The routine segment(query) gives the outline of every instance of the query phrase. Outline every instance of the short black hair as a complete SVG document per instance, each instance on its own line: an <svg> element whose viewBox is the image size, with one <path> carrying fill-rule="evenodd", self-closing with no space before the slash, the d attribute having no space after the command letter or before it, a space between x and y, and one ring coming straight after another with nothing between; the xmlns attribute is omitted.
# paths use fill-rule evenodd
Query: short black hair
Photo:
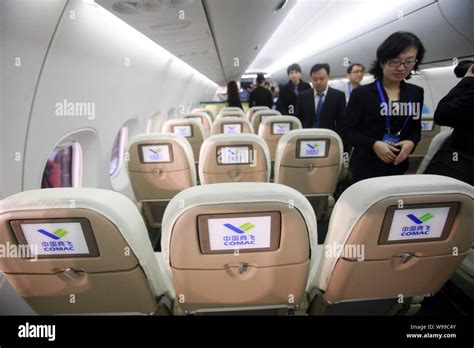
<svg viewBox="0 0 474 348"><path fill-rule="evenodd" d="M402 31L391 34L378 48L376 54L376 59L373 63L369 71L377 79L381 79L383 76L383 70L381 66L389 60L397 57L402 52L411 47L417 48L417 61L412 70L417 70L423 59L426 51L419 38L413 33ZM411 71L407 78L408 80L411 76Z"/></svg>
<svg viewBox="0 0 474 348"><path fill-rule="evenodd" d="M258 74L257 76L256 83L257 81L257 85L259 85L266 80L265 79L265 78L263 74Z"/></svg>
<svg viewBox="0 0 474 348"><path fill-rule="evenodd" d="M365 69L364 65L363 65L359 63L354 63L350 65L347 69L347 73L349 74L353 71L352 70L355 66L359 66L362 67L363 71L365 71Z"/></svg>
<svg viewBox="0 0 474 348"><path fill-rule="evenodd" d="M301 69L300 65L296 63L295 63L288 66L287 71L287 75L289 75L291 71L295 70L296 71L300 73L302 72Z"/></svg>
<svg viewBox="0 0 474 348"><path fill-rule="evenodd" d="M330 74L330 67L328 63L320 63L313 65L313 66L310 71L310 76L315 72L321 70L321 69L325 69L328 75Z"/></svg>

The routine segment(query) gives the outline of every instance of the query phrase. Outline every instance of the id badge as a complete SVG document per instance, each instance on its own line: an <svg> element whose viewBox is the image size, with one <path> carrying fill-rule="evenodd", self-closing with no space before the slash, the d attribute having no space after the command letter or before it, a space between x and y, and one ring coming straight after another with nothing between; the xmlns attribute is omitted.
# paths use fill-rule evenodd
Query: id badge
<svg viewBox="0 0 474 348"><path fill-rule="evenodd" d="M393 145L399 142L401 137L399 136L385 133L383 137L382 141L390 145Z"/></svg>

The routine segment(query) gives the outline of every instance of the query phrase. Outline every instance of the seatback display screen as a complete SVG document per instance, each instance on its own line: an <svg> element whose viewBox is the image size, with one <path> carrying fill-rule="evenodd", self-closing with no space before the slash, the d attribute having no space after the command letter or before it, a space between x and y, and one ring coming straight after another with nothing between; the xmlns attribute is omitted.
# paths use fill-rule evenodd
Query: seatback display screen
<svg viewBox="0 0 474 348"><path fill-rule="evenodd" d="M166 163L171 162L171 152L169 144L160 144L156 145L140 145L141 151L141 163Z"/></svg>
<svg viewBox="0 0 474 348"><path fill-rule="evenodd" d="M297 158L322 158L327 157L329 148L329 140L314 139L316 140L299 140L297 144Z"/></svg>
<svg viewBox="0 0 474 348"><path fill-rule="evenodd" d="M175 134L185 137L191 137L193 136L192 127L191 125L185 125L181 126L173 126L172 128L172 132Z"/></svg>
<svg viewBox="0 0 474 348"><path fill-rule="evenodd" d="M205 253L220 253L231 252L237 249L244 251L263 251L276 250L280 242L280 212L262 212L260 213L246 213L203 215L198 217L198 222L201 250Z"/></svg>
<svg viewBox="0 0 474 348"><path fill-rule="evenodd" d="M242 124L223 124L222 127L222 133L225 134L238 134L242 133Z"/></svg>
<svg viewBox="0 0 474 348"><path fill-rule="evenodd" d="M275 135L281 135L285 134L291 130L291 122L279 123L274 122L276 123L272 123L272 134Z"/></svg>
<svg viewBox="0 0 474 348"><path fill-rule="evenodd" d="M217 163L222 165L231 164L251 164L251 157L252 145L246 145L244 146L221 146L217 148Z"/></svg>
<svg viewBox="0 0 474 348"><path fill-rule="evenodd" d="M60 219L38 220L15 220L10 222L17 240L22 244L27 244L31 251L32 256L42 258L63 257L99 256L96 242L89 222L86 218L78 218L76 219Z"/></svg>

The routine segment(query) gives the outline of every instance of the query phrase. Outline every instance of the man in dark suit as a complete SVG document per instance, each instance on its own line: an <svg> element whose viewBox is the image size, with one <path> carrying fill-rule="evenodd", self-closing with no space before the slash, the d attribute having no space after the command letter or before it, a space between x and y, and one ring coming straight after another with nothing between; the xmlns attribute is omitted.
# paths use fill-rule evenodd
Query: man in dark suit
<svg viewBox="0 0 474 348"><path fill-rule="evenodd" d="M279 98L276 105L276 109L283 115L295 115L296 108L297 96L301 93L312 88L310 85L302 80L301 79L301 67L297 63L290 65L287 69L287 73L289 78L289 82L284 86L280 90Z"/></svg>
<svg viewBox="0 0 474 348"><path fill-rule="evenodd" d="M312 67L310 73L313 89L300 93L297 99L296 115L301 121L303 128L326 128L337 132L342 140L343 138L341 133L343 120L345 116L346 105L346 101L344 92L335 89L328 86L330 70L329 64L317 64Z"/></svg>

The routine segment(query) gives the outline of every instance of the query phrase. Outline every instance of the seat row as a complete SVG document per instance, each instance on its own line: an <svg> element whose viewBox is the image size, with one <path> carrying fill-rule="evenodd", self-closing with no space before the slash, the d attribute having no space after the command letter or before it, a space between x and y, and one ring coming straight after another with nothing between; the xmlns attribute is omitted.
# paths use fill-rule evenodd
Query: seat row
<svg viewBox="0 0 474 348"><path fill-rule="evenodd" d="M259 127L263 120L273 116L282 116L280 112L267 109L254 112L249 111L249 116L247 117L242 110L236 111L221 111L214 121L206 112L193 112L185 114L180 118L176 119L168 120L162 128L162 132L169 132L178 134L190 139L191 142L202 141L211 135L220 134L252 133L259 134ZM287 128L294 129L294 127L301 128L301 123L296 117L288 118L283 119L275 119L274 121L280 120L285 128L280 129L274 128L281 133ZM196 127L196 122L201 125Z"/></svg>
<svg viewBox="0 0 474 348"><path fill-rule="evenodd" d="M0 258L0 265L10 286L39 314L99 314L106 313L175 314L219 312L224 313L247 310L270 314L396 314L417 312L423 297L435 294L452 275L470 250L474 237L470 223L474 207L474 188L452 178L432 175L406 175L364 180L350 187L341 195L332 213L325 245L317 245L318 230L316 217L307 199L299 192L287 186L271 183L226 183L192 187L181 192L170 201L163 218L161 252L154 253L142 218L134 203L120 193L90 188L66 188L26 191L3 199L0 212L0 243L4 245L28 244L36 259L29 257Z"/></svg>
<svg viewBox="0 0 474 348"><path fill-rule="evenodd" d="M336 132L325 129L294 129L275 139L270 139L266 142L255 134L224 134L214 135L205 140L200 149L198 171L201 185L230 182L269 182L272 168L270 152L268 145L269 142L275 150L274 173L274 182L289 186L304 194L316 204L319 218L323 212L329 198L334 193L342 167L342 141ZM129 177L136 199L144 204L144 209L148 210L148 205L165 206L159 202L167 201L181 191L197 184L194 155L190 145L182 136L170 133L139 134L130 141L128 167ZM149 218L154 215L150 211Z"/></svg>

